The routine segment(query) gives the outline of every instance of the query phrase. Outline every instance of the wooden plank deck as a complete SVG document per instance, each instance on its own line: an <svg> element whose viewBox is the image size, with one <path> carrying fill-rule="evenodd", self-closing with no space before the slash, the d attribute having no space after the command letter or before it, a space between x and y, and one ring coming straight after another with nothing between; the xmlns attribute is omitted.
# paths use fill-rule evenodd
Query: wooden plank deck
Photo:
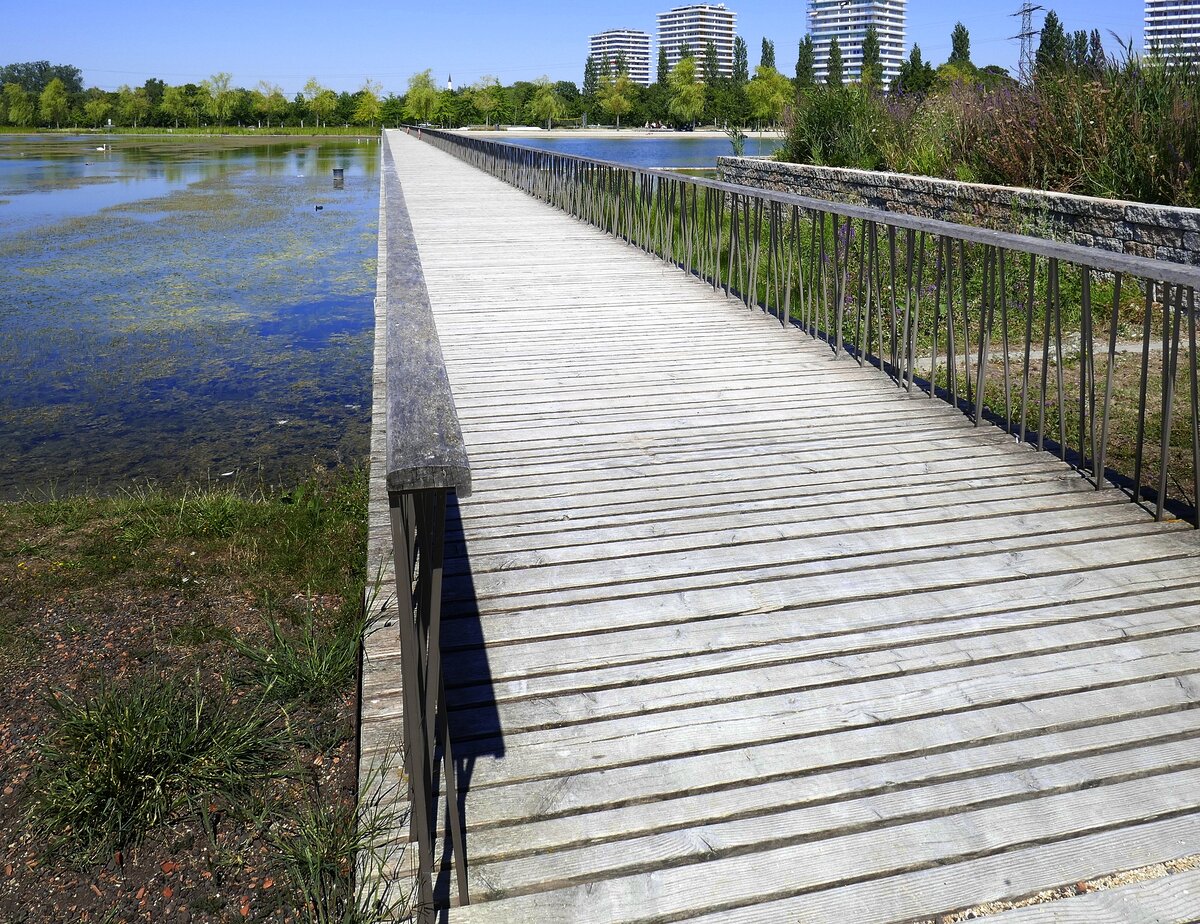
<svg viewBox="0 0 1200 924"><path fill-rule="evenodd" d="M399 132L390 134L472 465L475 489L448 524L444 631L456 757L464 767L472 905L449 912L453 922L894 922L931 917L1200 851L1200 546L1190 528L1153 522L1115 490L1097 491L1061 463L886 379L663 264ZM363 696L375 704L361 736L367 760L385 746L398 692L386 668L395 645L377 637ZM1172 913L1200 915L1200 894L1172 898Z"/></svg>

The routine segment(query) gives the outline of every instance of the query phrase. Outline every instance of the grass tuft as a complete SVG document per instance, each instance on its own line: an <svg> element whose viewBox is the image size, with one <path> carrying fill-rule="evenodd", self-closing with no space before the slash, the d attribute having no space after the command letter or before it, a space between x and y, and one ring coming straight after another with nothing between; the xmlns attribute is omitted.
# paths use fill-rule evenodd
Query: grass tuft
<svg viewBox="0 0 1200 924"><path fill-rule="evenodd" d="M60 695L53 700L53 719L32 784L32 822L47 838L51 850L77 854L85 858L141 841L146 833L173 820L187 808L203 806L216 799L234 800L245 795L257 782L277 774L287 742L280 714L259 704L237 706L223 698L206 696L197 679L187 682L176 679L140 678L121 687L107 686L89 701Z"/></svg>
<svg viewBox="0 0 1200 924"><path fill-rule="evenodd" d="M326 704L344 693L357 671L359 647L363 636L364 620L362 616L342 616L328 625L322 625L312 605L304 610L295 629L288 631L273 617L266 617L269 638L262 644L247 642L230 635L228 639L230 646L249 662L251 675L269 698L285 703L300 702L312 705Z"/></svg>
<svg viewBox="0 0 1200 924"><path fill-rule="evenodd" d="M410 896L396 890L394 871L403 858L407 838L396 834L407 830L407 812L396 806L405 804L397 799L404 786L402 779L387 783L385 773L372 773L357 803L329 799L317 785L304 797L295 801L287 819L269 835L275 864L291 886L306 924L379 924L407 918ZM356 875L367 879L363 889L356 890Z"/></svg>

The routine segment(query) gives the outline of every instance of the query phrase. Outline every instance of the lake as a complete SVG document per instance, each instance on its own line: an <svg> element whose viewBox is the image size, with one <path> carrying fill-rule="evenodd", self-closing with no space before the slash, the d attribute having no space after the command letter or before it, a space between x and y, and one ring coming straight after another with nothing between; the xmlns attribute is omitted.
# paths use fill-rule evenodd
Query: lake
<svg viewBox="0 0 1200 924"><path fill-rule="evenodd" d="M363 459L368 451L378 197L378 143L372 139L193 139L146 136L0 136L0 499L39 489L114 488L140 479L162 482L243 476L277 483L297 479L313 466L332 466ZM710 167L731 148L728 140L672 136L649 139L511 140L598 158L642 165ZM344 188L334 189L334 167L345 169ZM747 152L766 151L752 138Z"/></svg>
<svg viewBox="0 0 1200 924"><path fill-rule="evenodd" d="M730 156L734 152L728 138L689 137L686 133L674 133L663 137L645 138L541 138L519 136L502 140L530 147L583 157L605 160L645 167L668 167L713 168L719 156ZM780 138L747 136L745 152L746 156L766 156L772 154L783 143Z"/></svg>
<svg viewBox="0 0 1200 924"><path fill-rule="evenodd" d="M32 488L111 487L139 479L166 481L242 476L289 481L311 468L362 459L368 450L378 188L378 144L372 139L270 140L261 139L179 140L138 137L0 136L0 496L12 497ZM333 167L345 169L344 188L334 189Z"/></svg>

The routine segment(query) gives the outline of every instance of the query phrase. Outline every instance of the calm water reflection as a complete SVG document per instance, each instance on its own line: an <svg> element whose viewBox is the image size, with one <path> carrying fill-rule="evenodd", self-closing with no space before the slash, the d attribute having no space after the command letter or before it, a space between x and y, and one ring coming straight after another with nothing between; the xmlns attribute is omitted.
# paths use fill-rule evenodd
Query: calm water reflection
<svg viewBox="0 0 1200 924"><path fill-rule="evenodd" d="M733 155L732 145L727 138L688 137L685 133L651 138L578 138L542 139L516 136L502 140L526 146L568 154L646 167L679 167L714 168L718 157ZM747 138L745 152L748 156L770 155L782 144L781 140L769 136L760 138L753 135Z"/></svg>
<svg viewBox="0 0 1200 924"><path fill-rule="evenodd" d="M269 480L291 479L312 465L362 458L367 450L378 181L378 145L369 139L279 141L0 136L0 496L39 486L117 485L138 477L168 480L260 471ZM345 169L345 189L332 186L335 166Z"/></svg>

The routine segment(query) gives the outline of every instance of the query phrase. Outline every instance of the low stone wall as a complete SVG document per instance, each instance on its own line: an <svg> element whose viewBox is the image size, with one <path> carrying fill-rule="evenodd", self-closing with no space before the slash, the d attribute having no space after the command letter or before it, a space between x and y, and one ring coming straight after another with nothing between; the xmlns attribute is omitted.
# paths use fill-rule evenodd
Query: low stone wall
<svg viewBox="0 0 1200 924"><path fill-rule="evenodd" d="M792 164L753 158L722 157L717 160L721 178L727 182L1011 232L1187 264L1200 265L1200 209L1177 208L1008 187L964 183L902 174Z"/></svg>

